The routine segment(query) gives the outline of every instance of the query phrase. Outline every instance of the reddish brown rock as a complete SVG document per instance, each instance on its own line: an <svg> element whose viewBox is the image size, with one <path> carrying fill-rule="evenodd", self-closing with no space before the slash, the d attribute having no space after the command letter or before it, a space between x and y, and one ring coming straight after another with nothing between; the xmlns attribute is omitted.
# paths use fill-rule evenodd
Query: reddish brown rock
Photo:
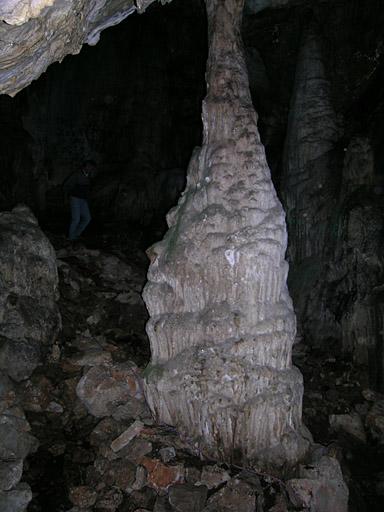
<svg viewBox="0 0 384 512"><path fill-rule="evenodd" d="M159 460L146 457L144 457L141 462L141 463L146 469L148 473L148 485L159 491L165 491L172 485L178 483L183 483L185 470L182 465L174 465L172 466L164 464Z"/></svg>

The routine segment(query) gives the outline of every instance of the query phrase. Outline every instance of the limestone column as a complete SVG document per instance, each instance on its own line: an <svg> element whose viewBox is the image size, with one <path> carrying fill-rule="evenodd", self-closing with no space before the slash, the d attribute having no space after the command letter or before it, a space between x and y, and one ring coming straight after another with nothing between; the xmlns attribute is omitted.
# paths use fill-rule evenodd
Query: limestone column
<svg viewBox="0 0 384 512"><path fill-rule="evenodd" d="M203 104L204 139L202 147L195 150L189 165L186 188L177 206L167 215L169 230L162 241L149 250L151 261L144 298L150 314L147 330L151 342L152 360L146 371L146 394L148 402L157 420L176 427L204 456L249 464L266 469L295 463L305 452L308 445L302 434L301 412L303 387L301 373L291 365L291 349L295 334L295 317L286 284L288 266L285 260L287 238L284 212L274 190L257 127L257 116L252 106L240 30L244 0L206 0L209 36L209 55L206 73L208 92Z"/></svg>

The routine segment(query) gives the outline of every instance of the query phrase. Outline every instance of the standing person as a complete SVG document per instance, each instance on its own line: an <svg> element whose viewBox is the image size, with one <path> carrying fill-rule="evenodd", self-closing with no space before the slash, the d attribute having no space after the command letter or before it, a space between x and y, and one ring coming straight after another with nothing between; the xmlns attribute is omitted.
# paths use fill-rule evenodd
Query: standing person
<svg viewBox="0 0 384 512"><path fill-rule="evenodd" d="M68 239L74 241L78 239L91 220L91 216L88 203L90 190L90 179L96 170L96 166L95 162L91 160L87 160L83 164L80 170L72 174L65 182L63 186L64 191L68 196L69 194L71 214L71 223L70 223Z"/></svg>

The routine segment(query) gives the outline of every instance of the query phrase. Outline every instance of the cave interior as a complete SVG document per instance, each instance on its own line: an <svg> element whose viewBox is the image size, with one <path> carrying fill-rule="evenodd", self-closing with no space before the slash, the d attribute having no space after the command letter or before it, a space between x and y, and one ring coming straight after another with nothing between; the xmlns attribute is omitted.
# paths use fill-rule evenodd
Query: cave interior
<svg viewBox="0 0 384 512"><path fill-rule="evenodd" d="M21 203L28 206L56 251L59 280L61 328L53 347L42 351L45 358L30 375L14 379L20 406L39 444L24 461L23 480L32 487L33 498L27 499L21 484L0 487L0 512L81 511L265 511L311 510L325 512L320 502L308 508L273 479L242 473L229 463L214 466L218 484L202 464L171 428L156 431L137 394L129 399L130 413L121 404L111 417L91 402L91 388L115 378L101 372L89 383L82 380L87 370L120 363L131 379L149 363L150 351L145 329L148 315L140 296L151 256L149 246L162 239L167 230L166 213L176 205L186 186L188 164L195 148L202 145L203 127L200 107L207 92L205 76L208 52L207 19L204 0L173 1L164 5L155 2L142 14L132 14L119 24L103 31L97 46L84 45L79 55L68 55L14 96L0 95L0 212L8 212ZM286 214L288 237L289 288L297 319L297 330L292 359L304 376L303 421L317 442L336 454L349 487L349 510L359 512L379 510L384 493L384 262L383 257L384 135L384 12L380 0L326 0L319 2L276 2L277 6L257 10L252 7L259 2L245 2L241 32L244 44L252 102L258 116L258 127L275 188ZM71 244L67 239L69 208L62 184L86 160L95 161L97 172L92 178L90 205L92 220L79 243ZM128 417L130 427L145 424L134 448L145 460L117 456L107 443L122 434ZM100 359L87 363L77 355L81 343ZM0 333L0 370L4 370L3 338L9 336L4 328ZM3 457L0 450L0 480L4 465L25 456ZM0 376L0 417L6 389ZM153 463L161 459L163 474L157 479ZM8 257L4 248L0 269L6 273ZM1 222L0 241L8 234ZM103 346L103 357L93 346ZM167 486L158 481L170 477Z"/></svg>

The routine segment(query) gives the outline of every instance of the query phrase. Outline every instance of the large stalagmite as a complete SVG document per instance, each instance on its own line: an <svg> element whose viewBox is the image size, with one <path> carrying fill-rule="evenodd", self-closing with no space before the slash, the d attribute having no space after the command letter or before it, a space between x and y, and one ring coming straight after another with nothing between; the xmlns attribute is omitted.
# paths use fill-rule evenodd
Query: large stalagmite
<svg viewBox="0 0 384 512"><path fill-rule="evenodd" d="M295 317L286 284L288 266L284 258L287 240L284 212L276 195L257 128L257 117L251 102L240 31L244 0L206 0L208 16L210 45L207 72L208 93L203 105L204 140L202 148L196 150L190 162L186 189L178 205L168 216L169 230L164 239L149 250L152 259L144 296L150 315L147 330L151 341L152 359L146 373L146 396L151 408L158 420L174 426L191 439L204 455L221 459L251 463L260 467L278 467L296 462L305 453L308 443L303 436L301 409L303 387L301 373L291 365L291 349L295 335Z"/></svg>

